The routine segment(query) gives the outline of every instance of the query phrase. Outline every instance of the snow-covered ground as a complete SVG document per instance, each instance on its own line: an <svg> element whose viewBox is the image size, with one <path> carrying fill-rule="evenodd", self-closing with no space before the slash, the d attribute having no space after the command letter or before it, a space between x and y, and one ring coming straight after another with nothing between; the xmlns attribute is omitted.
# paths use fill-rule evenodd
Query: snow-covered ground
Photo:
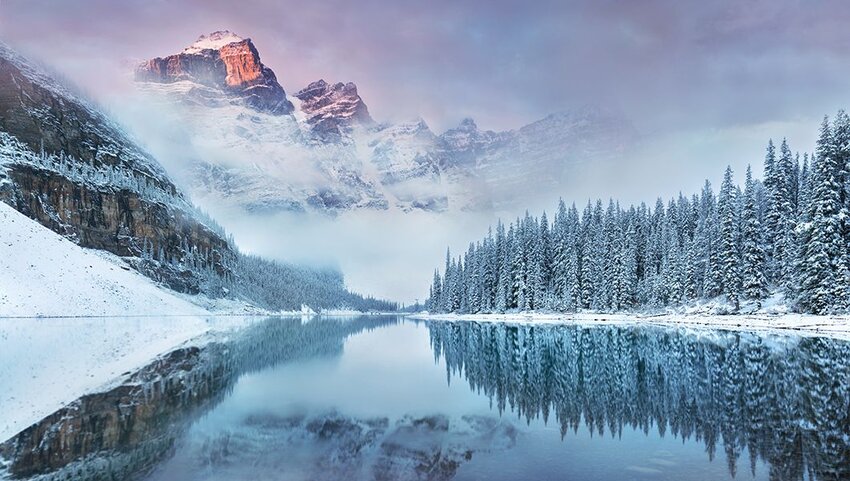
<svg viewBox="0 0 850 481"><path fill-rule="evenodd" d="M81 248L0 202L0 441L4 440L83 394L100 390L119 380L122 374L141 367L157 356L189 340L203 343L207 333L246 324L251 318L211 315L215 313L265 314L261 310L237 301L215 300L178 294L163 288L131 269L119 257L99 251ZM68 319L77 316L90 316L86 319Z"/></svg>
<svg viewBox="0 0 850 481"><path fill-rule="evenodd" d="M780 314L754 314L714 315L706 313L667 313L655 314L633 313L613 314L584 312L566 314L544 313L470 314L429 314L425 312L408 316L412 319L424 320L453 321L496 322L525 324L575 324L582 325L605 324L634 325L659 325L698 329L715 329L778 333L808 336L823 336L850 340L850 316L818 316L788 313Z"/></svg>
<svg viewBox="0 0 850 481"><path fill-rule="evenodd" d="M132 269L117 256L101 251L82 248L0 202L0 318L7 317L165 315L209 315L207 310L172 292L164 289Z"/></svg>

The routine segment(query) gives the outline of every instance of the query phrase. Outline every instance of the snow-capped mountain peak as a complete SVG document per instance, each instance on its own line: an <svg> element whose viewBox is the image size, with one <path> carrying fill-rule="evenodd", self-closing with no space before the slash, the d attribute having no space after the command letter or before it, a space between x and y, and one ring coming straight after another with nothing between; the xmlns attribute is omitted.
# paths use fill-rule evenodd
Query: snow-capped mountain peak
<svg viewBox="0 0 850 481"><path fill-rule="evenodd" d="M351 82L330 84L323 79L311 83L294 95L300 102L300 110L305 114L307 123L311 126L313 133L322 141L333 141L344 140L349 137L353 128L357 126L371 126L374 122L363 99L359 96L356 85Z"/></svg>
<svg viewBox="0 0 850 481"><path fill-rule="evenodd" d="M143 90L165 95L178 116L173 123L187 130L187 140L195 158L186 170L186 180L194 186L193 198L232 201L250 210L322 211L332 214L351 209L470 210L513 205L532 195L553 195L562 190L580 165L615 158L635 141L634 128L620 117L598 109L585 108L549 116L514 130L496 132L480 128L472 118L465 118L456 126L437 136L422 118L399 122L375 123L354 82L331 82L320 78L287 98L270 68L263 65L252 41L225 30L205 35L179 54L150 60L137 68L136 78Z"/></svg>
<svg viewBox="0 0 850 481"><path fill-rule="evenodd" d="M189 54L198 54L205 50L218 50L227 45L244 41L245 39L228 30L221 30L206 35L202 35L192 44L184 49L182 53Z"/></svg>
<svg viewBox="0 0 850 481"><path fill-rule="evenodd" d="M244 39L229 31L218 31L200 37L196 42L179 53L162 58L158 57L144 62L137 66L135 73L136 81L151 84L170 84L187 81L195 85L189 91L181 90L178 95L185 97L187 92L191 101L207 105L220 105L235 102L244 103L258 111L278 115L288 115L294 110L273 71L261 62L259 53L250 39Z"/></svg>

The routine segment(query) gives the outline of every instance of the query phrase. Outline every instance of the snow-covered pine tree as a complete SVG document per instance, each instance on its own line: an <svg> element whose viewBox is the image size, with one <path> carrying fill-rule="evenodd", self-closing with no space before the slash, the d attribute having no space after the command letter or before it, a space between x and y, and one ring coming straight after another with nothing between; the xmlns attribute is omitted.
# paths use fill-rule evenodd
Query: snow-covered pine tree
<svg viewBox="0 0 850 481"><path fill-rule="evenodd" d="M574 311L582 306L581 261L582 239L580 234L581 230L578 210L575 204L572 204L567 215L567 262L565 271L567 290L564 295L567 310Z"/></svg>
<svg viewBox="0 0 850 481"><path fill-rule="evenodd" d="M838 264L843 243L839 214L841 209L840 202L840 186L838 182L839 168L834 150L834 142L828 118L824 117L817 143L816 157L813 161L810 222L801 226L803 241L802 258L800 264L801 272L799 304L806 310L818 314L828 313L834 309L836 304Z"/></svg>
<svg viewBox="0 0 850 481"><path fill-rule="evenodd" d="M776 170L776 150L772 139L770 139L766 148L763 171L764 171L762 183L766 192L767 198L767 202L764 223L765 229L764 248L767 256L766 263L766 270L770 281L774 279L775 266L773 258L774 245L776 229L776 218L773 206L777 175Z"/></svg>
<svg viewBox="0 0 850 481"><path fill-rule="evenodd" d="M757 307L761 308L761 300L768 296L767 281L764 274L765 262L765 256L763 246L763 231L758 219L755 188L750 165L746 172L746 181L744 193L744 203L741 218L743 270L742 274L744 295L749 299L756 301Z"/></svg>
<svg viewBox="0 0 850 481"><path fill-rule="evenodd" d="M585 308L590 308L595 289L594 262L594 250L595 239L592 204L589 201L581 217L581 243L580 262L581 270L580 275L581 293L580 297L581 303L580 307Z"/></svg>
<svg viewBox="0 0 850 481"><path fill-rule="evenodd" d="M733 183L731 168L727 168L719 195L715 196L708 181L700 194L689 198L681 194L666 204L659 198L653 210L644 204L624 210L612 199L604 211L601 200L589 201L583 213L561 201L551 226L545 213L538 220L527 213L506 228L501 222L480 242L471 244L466 252L454 260L448 251L444 275L435 274L431 287L431 310L478 312L551 309L570 310L585 308L616 310L645 305L659 307L723 294L736 309L742 296L759 301L769 293L768 263L773 262L775 278L788 298L796 296L798 309L816 313L845 311L850 293L850 214L848 184L850 153L850 118L841 111L832 125L827 119L821 129L816 156L792 156L786 140L781 143L778 159L771 142L765 161L766 176L764 185L753 179L749 167L743 190ZM184 243L182 257L173 258L143 244L141 250L166 262L209 264L210 253ZM788 285L801 286L791 291Z"/></svg>
<svg viewBox="0 0 850 481"><path fill-rule="evenodd" d="M833 123L833 152L837 169L836 180L839 187L839 200L840 210L839 214L842 243L836 267L837 271L836 302L835 309L842 310L850 309L850 116L843 110L839 110Z"/></svg>
<svg viewBox="0 0 850 481"><path fill-rule="evenodd" d="M738 242L738 218L736 192L731 166L727 166L719 195L718 206L718 218L720 225L719 263L722 280L722 292L736 311L740 306L740 296L741 282L739 266L740 262L740 256Z"/></svg>
<svg viewBox="0 0 850 481"><path fill-rule="evenodd" d="M442 311L442 307L440 304L442 293L442 282L440 274L438 270L435 270L429 298L427 305L427 309L432 312L438 312Z"/></svg>
<svg viewBox="0 0 850 481"><path fill-rule="evenodd" d="M566 298L569 290L567 274L569 259L567 209L563 199L560 199L557 213L553 225L551 236L551 269L553 296L555 300L554 305L554 309L565 310L567 306Z"/></svg>
<svg viewBox="0 0 850 481"><path fill-rule="evenodd" d="M771 257L772 261L769 271L774 282L783 289L789 290L793 288L793 261L791 257L793 241L792 234L795 223L792 200L793 162L791 151L785 138L783 140L780 149L780 155L774 165L772 186L769 196L767 223L772 233L773 240Z"/></svg>

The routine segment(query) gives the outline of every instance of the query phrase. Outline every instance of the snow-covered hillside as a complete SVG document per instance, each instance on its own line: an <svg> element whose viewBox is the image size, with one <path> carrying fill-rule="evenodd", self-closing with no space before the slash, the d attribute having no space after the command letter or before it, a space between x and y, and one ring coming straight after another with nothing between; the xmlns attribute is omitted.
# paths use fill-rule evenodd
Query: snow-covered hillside
<svg viewBox="0 0 850 481"><path fill-rule="evenodd" d="M206 310L155 283L129 267L118 257L103 251L82 248L16 211L5 203L0 202L0 295L0 317L69 316L207 315Z"/></svg>

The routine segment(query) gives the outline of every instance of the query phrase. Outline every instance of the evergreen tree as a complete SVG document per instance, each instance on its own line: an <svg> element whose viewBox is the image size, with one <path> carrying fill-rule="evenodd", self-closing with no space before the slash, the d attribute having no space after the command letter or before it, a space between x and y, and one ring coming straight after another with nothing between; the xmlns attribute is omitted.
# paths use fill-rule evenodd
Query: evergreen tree
<svg viewBox="0 0 850 481"><path fill-rule="evenodd" d="M748 166L746 174L746 183L744 193L744 204L741 219L742 228L743 252L743 290L746 297L756 301L757 307L761 307L761 300L767 296L767 282L764 274L765 258L763 247L763 235L761 226L758 219L754 184L750 167Z"/></svg>
<svg viewBox="0 0 850 481"><path fill-rule="evenodd" d="M767 148L764 183L754 180L749 166L743 190L733 182L731 168L727 167L718 196L707 180L698 196L679 195L666 203L659 198L652 209L643 204L624 209L612 199L605 210L601 201L589 202L580 214L574 203L569 209L561 199L552 224L545 213L538 219L528 213L506 226L499 221L481 242L473 243L456 260L447 249L444 273L435 272L427 308L436 311L480 312L553 309L566 312L586 308L615 311L642 306L660 307L723 295L737 311L742 297L755 301L758 308L773 284L802 311L817 313L843 312L850 308L850 148L850 116L840 111L832 125L825 119L819 136L816 155L794 156L784 139L777 153L771 141ZM177 266L210 265L210 253L184 242L180 253L167 253L145 240L139 250L142 257L154 262L171 263ZM233 285L232 277L221 285Z"/></svg>
<svg viewBox="0 0 850 481"><path fill-rule="evenodd" d="M740 259L738 244L738 216L736 204L736 190L732 180L733 173L731 167L727 167L718 200L718 214L720 225L720 243L718 257L722 280L722 291L734 309L738 310L740 305L739 298L741 282L739 269Z"/></svg>
<svg viewBox="0 0 850 481"><path fill-rule="evenodd" d="M801 260L800 303L805 309L817 314L826 313L833 310L840 292L837 288L838 276L838 265L843 245L839 215L841 209L840 202L839 167L836 154L834 141L828 118L824 118L817 144L817 151L812 173L811 210L810 214L811 222L802 226L804 238L803 258Z"/></svg>

